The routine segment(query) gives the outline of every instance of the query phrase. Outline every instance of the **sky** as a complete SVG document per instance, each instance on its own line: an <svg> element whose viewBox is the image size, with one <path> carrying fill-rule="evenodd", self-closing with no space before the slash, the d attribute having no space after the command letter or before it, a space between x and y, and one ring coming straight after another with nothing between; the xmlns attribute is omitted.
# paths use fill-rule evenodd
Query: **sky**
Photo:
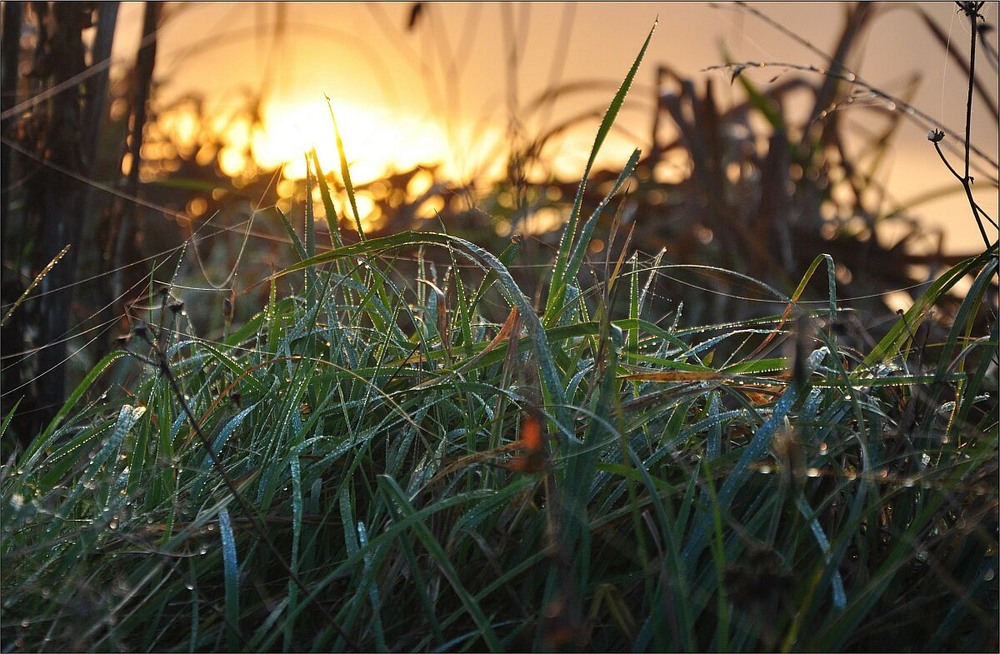
<svg viewBox="0 0 1000 654"><path fill-rule="evenodd" d="M550 152L558 175L581 175L600 117L656 21L656 29L616 131L602 148L602 164L624 163L635 147L648 147L653 114L654 74L664 64L702 85L710 77L725 100L737 101L739 92L725 73L704 70L725 62L725 51L735 61L765 61L769 67L752 71L754 80L762 84L786 70L771 63L826 66L821 56L743 7L731 4L639 2L531 3L428 3L408 30L413 3L169 3L160 32L156 76L163 84L163 100L197 91L222 103L246 88L268 90L265 111L269 134L259 137L256 149L264 163L300 162L302 152L319 142L321 158L334 142L325 96L336 112L356 180L378 176L390 160L399 170L440 158L451 175L467 175L503 160L497 153L509 139L512 116L526 133L542 133L569 117L592 110L596 115ZM882 12L866 33L849 68L872 85L897 96L906 96L920 80L910 103L943 126L960 133L964 130L966 80L912 7L896 3ZM946 252L972 252L983 245L957 181L948 172L926 139L926 127L905 121L880 179L902 203L933 189L955 189L950 196L912 209L928 226L944 228ZM750 7L822 51L830 53L843 26L844 3L751 3ZM951 3L917 3L948 37L948 46L968 58L968 24ZM140 34L142 3L123 3L116 40L116 57L133 58ZM980 105L973 122L973 141L997 160L997 118ZM582 90L562 92L549 108L527 110L546 89L575 83ZM980 203L996 218L996 189L977 188ZM992 97L997 98L996 71L986 71ZM986 21L996 23L997 3L986 4Z"/></svg>

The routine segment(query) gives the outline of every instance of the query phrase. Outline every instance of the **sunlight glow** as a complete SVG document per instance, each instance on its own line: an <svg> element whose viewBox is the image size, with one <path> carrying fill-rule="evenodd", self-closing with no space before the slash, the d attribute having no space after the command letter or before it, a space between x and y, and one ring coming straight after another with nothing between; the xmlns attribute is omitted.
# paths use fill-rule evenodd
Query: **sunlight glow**
<svg viewBox="0 0 1000 654"><path fill-rule="evenodd" d="M352 182L359 185L377 180L391 169L407 170L417 165L447 158L446 140L439 127L413 117L394 117L384 110L362 108L346 103L334 101L333 105L346 151ZM333 171L339 180L339 158L333 126L325 100L312 102L293 104L271 103L265 109L264 130L253 133L250 142L254 158L263 169L282 166L285 179L301 179L305 177L305 154L315 147L325 171Z"/></svg>

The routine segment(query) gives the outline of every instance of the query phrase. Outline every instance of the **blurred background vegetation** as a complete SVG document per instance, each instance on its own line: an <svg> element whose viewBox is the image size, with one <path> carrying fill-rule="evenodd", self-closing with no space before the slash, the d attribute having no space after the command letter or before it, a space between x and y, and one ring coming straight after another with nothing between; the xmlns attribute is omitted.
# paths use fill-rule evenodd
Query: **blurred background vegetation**
<svg viewBox="0 0 1000 654"><path fill-rule="evenodd" d="M263 128L262 104L276 91L267 84L221 100L191 93L164 100L157 70L158 28L170 13L184 10L183 4L145 2L135 65L125 71L110 65L120 3L4 2L3 6L2 199L3 412L23 397L12 431L27 439L51 419L72 384L129 329L129 318L169 281L188 286L193 323L207 338L263 307L265 288L255 284L270 271L288 263L290 250L274 210L298 216L316 190L254 160L251 135ZM889 198L882 184L884 161L902 123L937 126L908 102L871 87L846 68L884 7L861 3L846 5L826 69L788 64L750 66L745 62L722 62L721 73L691 78L665 65L649 66L641 102L653 126L617 216L632 236L608 247L609 218L591 246L591 275L602 276L601 263L623 246L661 254L668 273L658 276L664 312L683 306L684 321L697 324L740 320L776 312L759 287L704 266L726 268L789 293L818 253L831 253L837 265L838 292L856 312L843 330L860 343L872 343L944 267L974 253L945 253L912 211ZM419 165L355 185L369 236L409 229L445 229L499 252L515 234L525 237L514 270L524 288L540 289L578 180L559 178L545 149L572 128L600 117L601 110L588 108L537 133L526 130L527 116L545 112L576 89L556 83L545 95L512 109L499 179L473 174L463 179L445 176L433 165ZM996 37L984 29L975 101L996 116ZM327 217L351 231L338 161L322 161L341 216ZM996 160L973 147L972 156L977 188L997 188ZM584 207L593 207L613 183L617 170L596 171L589 185ZM413 2L401 31L430 30L428 15L441 7ZM957 76L970 74L969 62L936 33ZM935 310L945 325L959 297L947 297ZM943 145L959 157L963 135L948 132ZM740 101L720 101L719 87L741 87ZM919 6L914 7L929 32L941 31ZM28 294L34 279L68 247L61 258ZM984 245L996 240L995 225L986 225ZM275 38L293 39L278 20ZM753 8L743 9L757 20L767 20ZM844 109L861 118L848 125Z"/></svg>

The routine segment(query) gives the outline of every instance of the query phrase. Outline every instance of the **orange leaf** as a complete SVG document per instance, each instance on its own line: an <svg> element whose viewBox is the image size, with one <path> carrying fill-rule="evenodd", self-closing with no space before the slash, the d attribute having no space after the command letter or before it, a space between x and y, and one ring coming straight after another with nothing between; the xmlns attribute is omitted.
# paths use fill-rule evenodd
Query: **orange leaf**
<svg viewBox="0 0 1000 654"><path fill-rule="evenodd" d="M547 457L540 417L535 412L528 412L522 421L520 435L519 445L524 454L511 460L506 467L514 472L533 473L542 471L547 465Z"/></svg>

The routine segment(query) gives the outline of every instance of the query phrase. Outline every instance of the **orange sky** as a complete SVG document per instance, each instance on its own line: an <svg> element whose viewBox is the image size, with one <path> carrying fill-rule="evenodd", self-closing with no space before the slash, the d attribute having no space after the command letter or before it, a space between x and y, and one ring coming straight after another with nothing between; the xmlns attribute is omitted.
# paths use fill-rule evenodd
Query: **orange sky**
<svg viewBox="0 0 1000 654"><path fill-rule="evenodd" d="M696 79L714 75L720 88L730 88L724 74L699 72L723 61L722 43L734 59L823 65L821 58L733 4L715 8L703 3L607 3L435 3L426 7L413 31L406 30L410 3L171 3L160 36L156 77L167 82L166 95L198 91L221 96L269 84L268 118L274 120L268 153L272 160L301 159L301 149L332 139L323 94L330 95L359 177L375 177L387 158L404 168L431 158L447 158L450 170L467 173L476 162L499 160L488 153L505 134L512 104L522 107L555 83L596 82L600 88L561 96L550 112L519 113L529 131L540 131L584 109L604 110L658 15L660 22L619 124L626 129L604 144L605 162L623 162L635 147L646 147L650 134L653 74L660 62ZM882 90L902 96L913 73L922 75L914 105L953 130L963 131L965 81L916 15L899 4L879 17L867 33L852 70ZM902 202L932 188L959 188L925 139L926 129L908 125L899 135L882 181ZM837 3L761 3L752 5L825 52L831 50L841 28L844 5ZM951 198L922 205L914 211L929 224L946 228L947 251L971 251L983 246L964 199L956 192ZM558 169L563 176L581 172L599 120L594 118L559 148ZM968 25L952 3L920 4L952 38L951 47L968 56ZM123 3L116 49L117 56L131 57L139 36L142 3ZM997 118L980 109L975 117L973 141L997 159ZM978 187L980 203L996 218L997 191ZM997 3L987 3L986 21L996 23ZM754 77L762 84L779 71L774 69ZM986 74L995 97L997 76Z"/></svg>

